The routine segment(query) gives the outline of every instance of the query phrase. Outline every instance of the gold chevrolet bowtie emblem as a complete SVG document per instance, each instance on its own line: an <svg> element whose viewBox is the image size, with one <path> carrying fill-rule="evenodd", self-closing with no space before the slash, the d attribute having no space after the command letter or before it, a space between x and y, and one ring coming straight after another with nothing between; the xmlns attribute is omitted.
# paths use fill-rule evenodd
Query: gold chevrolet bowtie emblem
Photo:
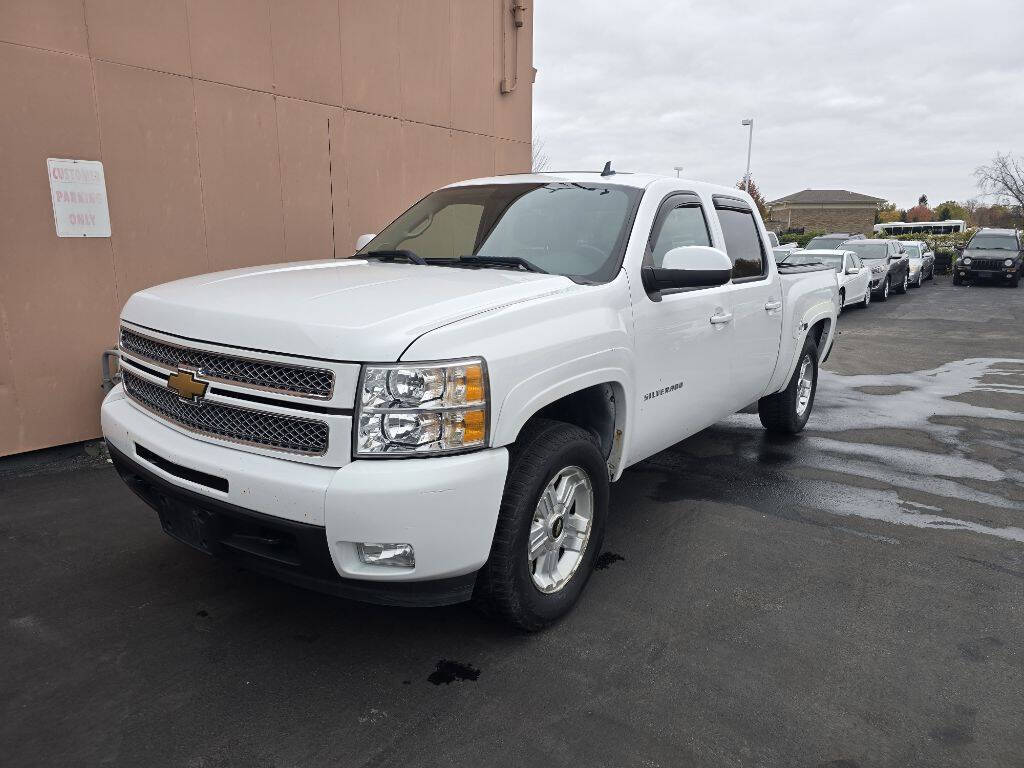
<svg viewBox="0 0 1024 768"><path fill-rule="evenodd" d="M167 382L168 387L177 394L179 398L183 401L195 404L200 404L208 389L208 383L196 378L197 371L179 368L177 372L169 375Z"/></svg>

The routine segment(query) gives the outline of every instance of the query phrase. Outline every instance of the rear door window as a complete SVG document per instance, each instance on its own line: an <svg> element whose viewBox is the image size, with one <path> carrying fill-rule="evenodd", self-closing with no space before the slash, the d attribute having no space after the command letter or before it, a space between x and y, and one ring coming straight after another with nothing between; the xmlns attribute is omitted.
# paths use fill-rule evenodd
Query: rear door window
<svg viewBox="0 0 1024 768"><path fill-rule="evenodd" d="M733 263L733 280L756 279L765 274L766 268L765 250L752 211L733 208L716 206L724 237L726 251Z"/></svg>

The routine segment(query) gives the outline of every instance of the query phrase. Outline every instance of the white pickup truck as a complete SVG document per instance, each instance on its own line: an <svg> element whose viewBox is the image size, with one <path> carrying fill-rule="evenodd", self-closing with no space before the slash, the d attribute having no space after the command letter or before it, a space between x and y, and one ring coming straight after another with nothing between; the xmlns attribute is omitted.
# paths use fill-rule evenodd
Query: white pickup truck
<svg viewBox="0 0 1024 768"><path fill-rule="evenodd" d="M126 483L157 511L165 532L200 550L300 585L352 598L397 605L439 605L471 600L520 628L538 630L567 612L581 593L600 551L609 508L609 487L626 468L755 402L767 430L799 433L812 410L819 364L832 347L837 315L837 276L829 265L779 268L769 254L767 233L749 197L736 189L650 175L570 173L495 177L458 183L429 194L376 236L362 236L355 257L234 270L177 281L136 293L123 308L119 343L121 380L102 404L102 427L113 461Z"/></svg>

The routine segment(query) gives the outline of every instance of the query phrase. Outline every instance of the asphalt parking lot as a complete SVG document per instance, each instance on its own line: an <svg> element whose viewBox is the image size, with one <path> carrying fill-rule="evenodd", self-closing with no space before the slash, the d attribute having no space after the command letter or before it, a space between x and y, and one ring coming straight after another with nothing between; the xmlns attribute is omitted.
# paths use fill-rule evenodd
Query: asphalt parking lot
<svg viewBox="0 0 1024 768"><path fill-rule="evenodd" d="M922 289L841 316L839 343L823 373L809 429L795 440L769 440L752 414L740 414L631 469L615 488L603 559L576 611L557 627L533 636L513 634L466 609L400 610L350 603L274 583L194 553L161 533L154 514L124 488L109 465L85 457L39 466L0 460L0 763L6 766L492 766L997 766L1024 763L1024 289L952 287L942 275Z"/></svg>

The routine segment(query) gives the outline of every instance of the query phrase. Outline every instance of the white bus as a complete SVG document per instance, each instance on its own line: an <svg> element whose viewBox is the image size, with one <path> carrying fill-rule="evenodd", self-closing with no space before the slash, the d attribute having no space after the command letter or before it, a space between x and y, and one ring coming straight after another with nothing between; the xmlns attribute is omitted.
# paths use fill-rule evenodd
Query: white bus
<svg viewBox="0 0 1024 768"><path fill-rule="evenodd" d="M950 234L964 231L966 227L964 220L942 220L944 221L920 222L892 222L873 225L873 230L876 235L890 236L919 233L932 234Z"/></svg>

